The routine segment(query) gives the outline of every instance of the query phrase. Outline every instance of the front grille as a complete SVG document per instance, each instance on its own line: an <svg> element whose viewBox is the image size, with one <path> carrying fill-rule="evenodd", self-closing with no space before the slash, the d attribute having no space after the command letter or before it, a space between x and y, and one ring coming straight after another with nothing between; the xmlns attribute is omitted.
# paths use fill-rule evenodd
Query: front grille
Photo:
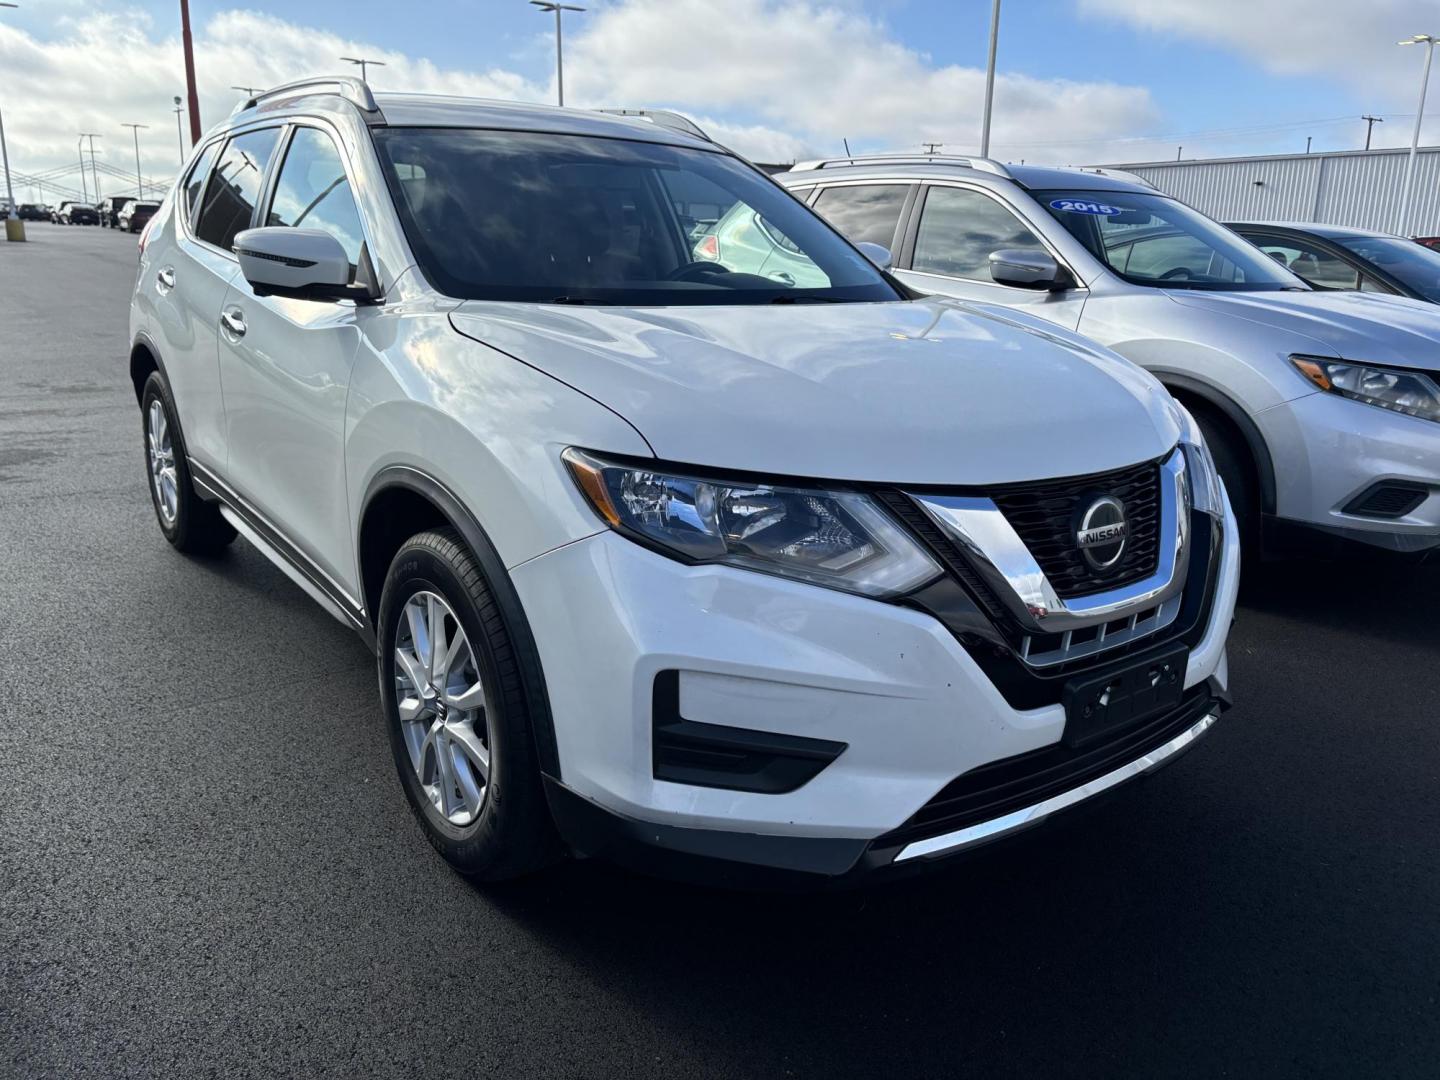
<svg viewBox="0 0 1440 1080"><path fill-rule="evenodd" d="M1009 485L988 492L1043 570L1059 597L1067 599L1112 589L1144 578L1155 572L1158 562L1160 530L1160 468L1156 461L1103 474ZM1106 494L1123 503L1128 533L1124 551L1115 566L1102 572L1092 569L1075 541L1081 517L1094 499Z"/></svg>
<svg viewBox="0 0 1440 1080"><path fill-rule="evenodd" d="M1119 731L1079 751L1059 744L977 767L953 780L904 824L875 843L877 847L900 846L952 832L1014 812L1080 786L1137 759L1193 726L1216 703L1206 683L1193 687L1179 707L1136 726Z"/></svg>

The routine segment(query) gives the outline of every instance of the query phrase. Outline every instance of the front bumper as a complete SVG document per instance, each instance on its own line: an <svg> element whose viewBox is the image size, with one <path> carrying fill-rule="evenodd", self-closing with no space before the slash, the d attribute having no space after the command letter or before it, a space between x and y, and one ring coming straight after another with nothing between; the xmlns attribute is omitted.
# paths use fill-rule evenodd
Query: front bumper
<svg viewBox="0 0 1440 1080"><path fill-rule="evenodd" d="M550 790L558 825L576 849L637 864L637 849L660 859L648 868L693 875L694 863L727 868L741 881L752 871L775 871L814 881L928 861L994 837L977 832L907 854L887 840L955 778L991 763L1052 747L1061 742L1066 716L1059 700L1033 708L1014 708L952 633L925 612L731 568L681 565L607 531L556 550L512 569L546 672L561 774ZM678 672L679 711L687 721L845 744L840 755L795 790L760 793L656 779L651 720L657 674ZM1190 651L1184 679L1194 741L1218 715L1227 676L1224 648L1238 587L1238 547L1226 541L1203 634ZM1161 763L1170 755L1146 745L1130 759L1026 806L1008 808L989 833L1009 833Z"/></svg>
<svg viewBox="0 0 1440 1080"><path fill-rule="evenodd" d="M1258 417L1274 460L1276 480L1276 513L1279 518L1317 528L1343 538L1398 551L1420 551L1440 546L1440 423L1390 412L1329 393L1317 392L1262 412ZM1413 486L1428 493L1418 505L1397 517L1380 517L1353 512L1355 505L1379 482Z"/></svg>

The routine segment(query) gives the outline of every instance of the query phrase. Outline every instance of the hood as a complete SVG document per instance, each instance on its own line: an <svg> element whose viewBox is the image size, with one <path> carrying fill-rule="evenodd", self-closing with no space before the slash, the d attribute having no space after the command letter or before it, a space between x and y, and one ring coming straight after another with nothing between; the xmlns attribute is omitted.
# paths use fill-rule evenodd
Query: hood
<svg viewBox="0 0 1440 1080"><path fill-rule="evenodd" d="M1405 367L1440 370L1440 306L1408 298L1382 294L1333 291L1291 292L1208 292L1197 290L1170 290L1166 294L1178 304L1239 318L1293 334L1298 340L1279 351L1302 352Z"/></svg>
<svg viewBox="0 0 1440 1080"><path fill-rule="evenodd" d="M1061 331L1046 332L990 307L927 300L884 303L620 308L467 301L450 315L457 331L534 366L604 404L634 425L661 459L723 469L839 480L948 485L989 484L1104 471L1158 457L1176 443L1178 432L1165 394L1152 377L1118 356Z"/></svg>

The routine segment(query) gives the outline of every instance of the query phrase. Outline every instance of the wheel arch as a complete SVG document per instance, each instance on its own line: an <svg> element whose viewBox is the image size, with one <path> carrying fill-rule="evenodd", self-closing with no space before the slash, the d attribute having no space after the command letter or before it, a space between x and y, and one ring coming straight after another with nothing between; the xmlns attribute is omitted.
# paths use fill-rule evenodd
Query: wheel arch
<svg viewBox="0 0 1440 1080"><path fill-rule="evenodd" d="M1263 513L1274 514L1276 510L1276 483L1273 459L1260 429L1242 407L1224 392L1201 380L1181 374L1168 372L1155 372L1156 376L1175 397L1185 404L1187 400L1198 401L1220 415L1240 436L1253 464Z"/></svg>
<svg viewBox="0 0 1440 1080"><path fill-rule="evenodd" d="M371 480L361 504L356 544L362 599L377 650L382 637L377 623L380 594L394 553L410 537L429 528L450 526L460 535L478 562L505 621L515 648L537 756L543 774L561 779L558 749L540 655L518 593L492 540L477 520L444 484L417 468L394 464L379 471Z"/></svg>
<svg viewBox="0 0 1440 1080"><path fill-rule="evenodd" d="M146 335L142 334L137 336L131 348L129 360L129 372L138 405L142 401L145 383L152 372L159 372L167 387L170 383L158 350Z"/></svg>

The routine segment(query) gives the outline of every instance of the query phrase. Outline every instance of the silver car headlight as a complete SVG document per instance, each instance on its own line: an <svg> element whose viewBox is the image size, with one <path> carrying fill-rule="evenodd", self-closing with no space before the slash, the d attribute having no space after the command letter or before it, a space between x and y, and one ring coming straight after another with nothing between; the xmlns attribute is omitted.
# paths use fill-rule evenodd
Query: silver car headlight
<svg viewBox="0 0 1440 1080"><path fill-rule="evenodd" d="M1195 509L1217 518L1224 518L1226 502L1222 480L1200 428L1191 413L1178 402L1173 402L1173 414L1181 430L1180 443L1185 455L1192 504Z"/></svg>
<svg viewBox="0 0 1440 1080"><path fill-rule="evenodd" d="M654 468L615 463L572 448L562 456L589 503L612 528L678 559L692 563L718 563L781 576L871 597L888 597L908 592L939 576L942 570L930 555L865 494L688 476Z"/></svg>
<svg viewBox="0 0 1440 1080"><path fill-rule="evenodd" d="M1291 362L1310 382L1322 390L1403 414L1440 422L1440 382L1432 375L1417 371L1304 356L1291 356Z"/></svg>

